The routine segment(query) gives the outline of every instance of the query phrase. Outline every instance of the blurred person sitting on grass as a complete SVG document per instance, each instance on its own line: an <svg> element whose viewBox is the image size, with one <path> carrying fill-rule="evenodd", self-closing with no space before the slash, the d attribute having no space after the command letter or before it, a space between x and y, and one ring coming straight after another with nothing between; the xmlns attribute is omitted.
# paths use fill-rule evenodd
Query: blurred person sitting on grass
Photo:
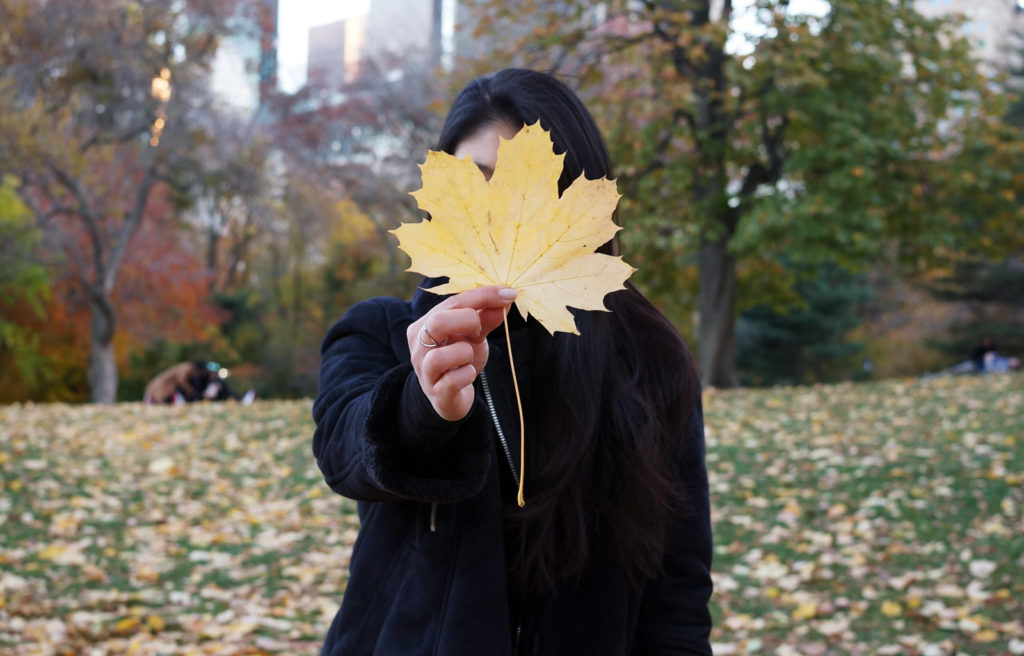
<svg viewBox="0 0 1024 656"><path fill-rule="evenodd" d="M942 371L937 375L978 374L1003 373L1018 370L1021 366L1020 358L1000 354L994 336L986 334L981 338L976 346L971 349L968 359L958 363Z"/></svg>
<svg viewBox="0 0 1024 656"><path fill-rule="evenodd" d="M229 388L226 382L229 372L214 361L189 361L174 365L156 375L148 384L144 393L144 404L169 404L180 405L191 402L238 400ZM248 405L255 397L253 390L249 390L241 399L242 403Z"/></svg>

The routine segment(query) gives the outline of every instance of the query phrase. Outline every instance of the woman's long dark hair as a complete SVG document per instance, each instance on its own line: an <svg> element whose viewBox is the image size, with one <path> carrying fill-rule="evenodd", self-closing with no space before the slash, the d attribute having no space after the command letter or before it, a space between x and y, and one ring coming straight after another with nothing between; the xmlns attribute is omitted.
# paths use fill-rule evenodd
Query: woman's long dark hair
<svg viewBox="0 0 1024 656"><path fill-rule="evenodd" d="M691 354L672 324L628 282L625 290L608 295L604 302L611 312L574 312L581 336L558 333L552 338L536 321L529 321L531 405L525 421L530 442L527 467L528 504L507 513L515 536L510 555L511 584L526 592L536 593L552 589L558 582L580 576L595 559L613 559L625 565L631 583L656 575L662 563L668 520L683 502L676 462L684 426L700 397L699 383ZM475 80L460 93L448 114L439 141L439 149L452 154L459 143L484 127L504 123L517 127L537 121L550 132L557 152L566 153L558 191L562 193L581 173L592 179L611 176L610 160L601 134L588 111L568 87L548 75L521 69L507 69ZM599 249L610 254L617 246L611 241Z"/></svg>

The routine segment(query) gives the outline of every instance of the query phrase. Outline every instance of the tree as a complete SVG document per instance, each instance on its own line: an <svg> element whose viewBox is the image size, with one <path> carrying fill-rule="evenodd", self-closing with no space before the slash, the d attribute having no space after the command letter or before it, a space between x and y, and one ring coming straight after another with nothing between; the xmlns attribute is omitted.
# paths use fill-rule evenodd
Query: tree
<svg viewBox="0 0 1024 656"><path fill-rule="evenodd" d="M357 76L339 89L310 84L292 96L278 98L274 108L277 143L290 176L313 180L337 199L349 197L375 226L383 244L394 257L396 243L386 233L404 218L415 213L415 203L409 195L420 179L416 164L435 143L442 123L437 110L443 90L437 74L417 51L401 53L382 52L360 61ZM393 272L398 269L397 260L392 256Z"/></svg>
<svg viewBox="0 0 1024 656"><path fill-rule="evenodd" d="M1004 355L1024 355L1024 261L1019 255L998 262L977 258L958 261L947 273L935 277L923 285L936 299L964 303L969 317L951 326L950 335L945 339L930 340L930 345L954 358L962 357L986 335L994 337Z"/></svg>
<svg viewBox="0 0 1024 656"><path fill-rule="evenodd" d="M388 231L404 218L415 215L415 204L409 194L419 179L416 163L436 138L440 122L433 104L439 95L440 83L418 52L397 54L381 52L358 63L358 73L333 86L321 86L315 76L294 95L273 95L264 107L258 132L225 119L194 156L206 167L193 181L191 195L198 199L189 211L190 223L197 227L214 278L216 299L232 315L222 329L260 396L306 396L315 392L319 342L330 325L355 301L375 294L409 294L416 281L403 273L403 262Z"/></svg>
<svg viewBox="0 0 1024 656"><path fill-rule="evenodd" d="M1012 34L1013 42L1012 49L1013 55L1008 64L1006 72L1009 78L1008 88L1012 96L1011 104L1007 111L1006 118L1008 123L1019 128L1024 128L1024 31L1017 31ZM1024 8L1018 3L1018 12L1024 12Z"/></svg>
<svg viewBox="0 0 1024 656"><path fill-rule="evenodd" d="M323 268L320 281L328 298L314 297L324 321L333 321L360 293L406 293L414 282L402 273L406 262L389 230L416 214L416 205L410 194L420 180L416 161L422 161L438 136L441 120L437 112L443 88L425 53L414 51L401 53L380 52L359 61L358 74L338 88L308 85L292 96L277 98L274 109L276 146L282 155L285 184L282 190L283 210L289 214L288 233L268 247L277 263L312 261ZM284 252L290 240L294 247L317 249L314 258ZM300 301L297 284L302 278L295 272L290 293L293 304Z"/></svg>
<svg viewBox="0 0 1024 656"><path fill-rule="evenodd" d="M811 275L801 276L794 289L800 298L800 303L781 310L766 304L750 308L740 315L737 326L738 363L741 376L746 382L763 385L792 384L831 380L850 372L851 359L862 350L864 345L847 341L847 334L861 322L857 311L870 296L870 288L861 280L838 267L825 265Z"/></svg>
<svg viewBox="0 0 1024 656"><path fill-rule="evenodd" d="M275 195L281 185L273 184L271 139L255 130L255 116L250 121L229 114L213 116L209 139L196 151L194 168L197 172L188 189L189 196L195 199L187 217L199 236L205 255L205 266L212 275L210 286L215 293L231 293L243 285L248 276L261 240L269 238L273 233Z"/></svg>
<svg viewBox="0 0 1024 656"><path fill-rule="evenodd" d="M202 94L196 92L232 10L229 3L218 0L144 0L113 4L99 0L70 3L47 2L43 11L35 0L4 0L0 5L0 21L5 25L5 38L0 41L0 156L1 166L19 180L18 194L35 215L56 264L69 267L88 298L90 310L90 351L88 380L92 401L106 403L115 401L118 381L114 348L117 312L113 299L116 284L135 235L148 213L155 189L171 183L180 171L175 161L203 136L188 120Z"/></svg>
<svg viewBox="0 0 1024 656"><path fill-rule="evenodd" d="M954 20L924 18L909 0L832 3L826 16L798 14L783 0L756 0L748 14L753 26L741 34L731 0L640 0L506 3L495 0L477 0L479 30L493 38L513 30L516 63L566 76L581 90L607 134L624 195L621 216L632 224L626 246L635 249L640 281L656 297L679 296L679 284L691 266L699 269L698 363L706 385L737 385L735 323L738 310L766 301L746 292L785 294L794 277L781 277L774 286L763 284L787 261L807 268L831 261L853 270L882 259L916 266L996 234L1016 242L1017 211L1012 205L1013 169L1005 165L1020 158L1019 141L1006 143L992 117L999 115L989 80L979 73Z"/></svg>
<svg viewBox="0 0 1024 656"><path fill-rule="evenodd" d="M114 343L119 373L139 360L139 354L150 350L152 344L203 345L207 352L195 355L206 360L210 352L223 353L226 349L218 329L226 316L212 304L208 290L210 276L202 264L202 250L193 248L178 219L178 211L169 200L166 186L154 191L145 220L141 223L123 260L120 279L110 299L118 311L117 332ZM0 348L0 371L5 372L0 387L0 402L25 401L51 401L78 402L88 398L87 371L81 355L89 350L90 303L71 263L41 271L43 292L38 298L25 298L33 287L24 285L29 278L22 274L0 290L0 313L8 333L21 338ZM37 233L35 242L30 231L21 229L10 253L25 252L23 268L40 268L37 250L43 246L34 218L24 209L27 226ZM139 401L147 372L135 370L119 377L119 398ZM71 217L54 217L55 228L75 239L79 249L87 249L88 241ZM147 370L150 376L169 364L158 361L156 370ZM127 389L122 383L127 379L136 385Z"/></svg>
<svg viewBox="0 0 1024 656"><path fill-rule="evenodd" d="M969 317L956 322L946 338L929 340L930 345L953 358L961 358L986 335L996 338L1001 351L1014 355L1024 352L1024 340L1021 336L1024 323L1024 253L1019 243L1011 240L1019 249L990 258L986 252L965 252L929 277L922 286L935 298L945 301L956 301L963 305ZM1002 84L1007 96L1003 129L1006 144L1024 140L1024 33L1013 33L1013 44ZM1018 205L1017 232L1021 225L1020 216L1024 215L1024 181L1019 162L1012 159L1013 151L1004 147L998 150L1006 157L1005 165L1014 182L1013 188L1005 193Z"/></svg>
<svg viewBox="0 0 1024 656"><path fill-rule="evenodd" d="M26 317L40 319L51 291L47 270L38 261L34 253L42 237L28 209L17 199L13 179L0 179L0 368L6 378L16 375L22 380L34 382L41 376L46 364L39 351L39 336L24 326ZM0 400L6 396L5 391L13 386L5 380L0 383Z"/></svg>

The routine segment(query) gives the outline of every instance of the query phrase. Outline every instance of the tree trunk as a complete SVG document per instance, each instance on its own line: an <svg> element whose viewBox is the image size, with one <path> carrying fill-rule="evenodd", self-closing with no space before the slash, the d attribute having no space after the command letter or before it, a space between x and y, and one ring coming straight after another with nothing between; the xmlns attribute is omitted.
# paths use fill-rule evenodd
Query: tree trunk
<svg viewBox="0 0 1024 656"><path fill-rule="evenodd" d="M695 104L689 123L698 158L697 173L693 189L694 206L715 214L715 227L705 227L698 252L699 282L698 364L703 386L730 388L739 384L736 368L735 322L736 264L726 247L736 230L739 215L736 209L724 206L729 179L726 153L734 120L722 105L727 92L725 38L705 34L700 39L703 56L696 57L684 47L677 45L673 51L674 66L681 79L692 79ZM691 3L691 26L702 31L712 23L712 2L708 0ZM731 2L726 0L721 11L727 24L731 11Z"/></svg>
<svg viewBox="0 0 1024 656"><path fill-rule="evenodd" d="M704 386L728 388L737 386L739 382L736 367L736 355L734 310L736 281L736 264L734 258L727 253L728 236L724 235L715 241L706 240L701 243L699 254L699 271L700 285L699 292L698 365Z"/></svg>
<svg viewBox="0 0 1024 656"><path fill-rule="evenodd" d="M118 379L113 344L115 325L114 309L108 295L102 291L93 289L90 293L91 323L90 358L88 373L88 380L92 403L111 404L116 402Z"/></svg>
<svg viewBox="0 0 1024 656"><path fill-rule="evenodd" d="M211 288L216 287L216 275L218 267L218 247L220 239L220 231L211 225L207 231L206 268L215 275L211 283Z"/></svg>

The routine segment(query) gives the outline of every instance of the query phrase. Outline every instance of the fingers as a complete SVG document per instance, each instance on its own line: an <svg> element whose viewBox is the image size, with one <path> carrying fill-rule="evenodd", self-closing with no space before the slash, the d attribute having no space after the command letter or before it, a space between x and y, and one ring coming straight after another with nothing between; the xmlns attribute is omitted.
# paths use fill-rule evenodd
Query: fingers
<svg viewBox="0 0 1024 656"><path fill-rule="evenodd" d="M472 344L463 341L450 344L446 346L430 349L422 358L418 373L426 391L431 392L435 390L441 392L454 388L452 383L441 384L445 375L468 365L471 370L471 377L468 382L461 385L472 383L477 373L474 365L474 348ZM461 381L462 377L458 377L455 381Z"/></svg>
<svg viewBox="0 0 1024 656"><path fill-rule="evenodd" d="M480 332L483 340L493 330L503 323L508 307L504 307L500 309L484 309L479 312Z"/></svg>
<svg viewBox="0 0 1024 656"><path fill-rule="evenodd" d="M477 361L486 362L486 341L478 345L465 341L461 341L427 351L416 370L421 388L439 416L450 421L460 420L470 411L475 395L473 384L479 372ZM481 359L476 353L484 348L484 354Z"/></svg>
<svg viewBox="0 0 1024 656"><path fill-rule="evenodd" d="M423 348L431 348L430 343L444 344L457 339L464 339L478 343L483 341L490 332L500 324L508 307L516 296L516 290L507 287L489 286L467 291L445 299L422 318L410 326L408 334L411 348L415 346L417 341ZM414 340L425 327L426 335L421 339Z"/></svg>
<svg viewBox="0 0 1024 656"><path fill-rule="evenodd" d="M431 322L428 329L434 336L432 315L439 316L455 310L471 309L478 314L474 324L466 315L460 315L465 325L472 325L476 330L463 332L462 336L473 341L482 341L495 328L500 325L508 308L517 296L517 291L509 287L495 286L487 286L473 289L447 298L425 317Z"/></svg>
<svg viewBox="0 0 1024 656"><path fill-rule="evenodd" d="M462 337L478 342L481 338L481 321L477 311L467 307L434 312L430 313L424 317L422 325L431 338L436 342L443 344L455 337Z"/></svg>
<svg viewBox="0 0 1024 656"><path fill-rule="evenodd" d="M457 405L458 397L463 390L468 387L472 390L472 386L477 374L476 370L472 364L467 364L457 368L447 370L433 385L432 394L427 397L439 400L437 404L439 412L444 416L443 411L453 408L453 402Z"/></svg>
<svg viewBox="0 0 1024 656"><path fill-rule="evenodd" d="M445 299L429 312L408 327L407 334L412 363L422 389L439 415L453 421L464 417L472 405L475 393L472 386L476 377L487 361L488 348L486 340L487 335L502 322L505 312L516 296L516 290L507 287L490 286L473 289Z"/></svg>
<svg viewBox="0 0 1024 656"><path fill-rule="evenodd" d="M464 418L468 413L472 406L475 396L475 392L474 387L470 384L459 389L452 394L436 397L431 399L432 405L439 416L448 421L458 421Z"/></svg>
<svg viewBox="0 0 1024 656"><path fill-rule="evenodd" d="M499 286L487 286L473 289L450 297L444 300L437 308L472 308L478 310L489 308L495 308L499 309L507 306L516 299L517 293L513 288Z"/></svg>

